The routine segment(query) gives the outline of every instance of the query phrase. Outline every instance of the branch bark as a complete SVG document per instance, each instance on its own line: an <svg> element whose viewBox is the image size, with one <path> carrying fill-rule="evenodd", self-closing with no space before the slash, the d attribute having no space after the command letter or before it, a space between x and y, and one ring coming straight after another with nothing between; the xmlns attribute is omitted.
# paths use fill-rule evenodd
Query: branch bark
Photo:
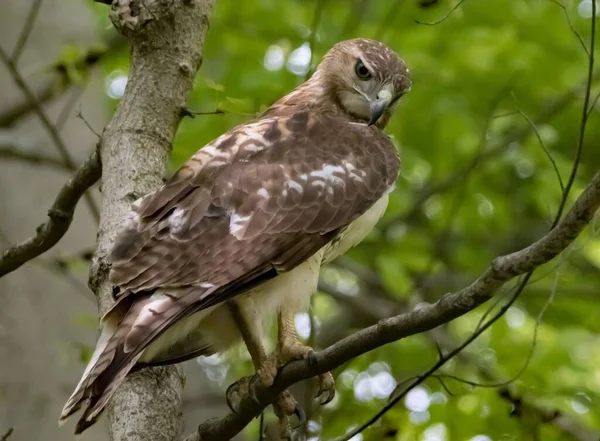
<svg viewBox="0 0 600 441"><path fill-rule="evenodd" d="M185 441L220 441L230 439L238 433L287 387L294 383L334 369L351 359L384 345L412 335L433 329L470 311L489 300L505 283L519 275L527 273L557 256L571 244L591 220L600 205L600 172L598 172L567 214L556 227L536 242L524 249L495 259L487 270L473 283L459 292L448 294L433 304L427 305L408 313L382 320L378 323L341 340L315 355L315 362L310 364L305 361L295 361L282 368L274 384L268 388L257 388L257 396L260 402L268 404L259 405L251 398L241 401L238 414L230 413L221 418L207 421L199 426L198 432L188 437Z"/></svg>
<svg viewBox="0 0 600 441"><path fill-rule="evenodd" d="M156 189L161 185L171 144L192 86L194 77L202 61L202 47L208 26L213 0L114 0L111 7L110 17L115 27L131 41L131 61L130 74L124 95L112 120L103 132L100 147L100 154L103 166L101 211L97 250L91 267L89 285L98 297L101 315L109 308L112 302L111 287L107 279L109 268L109 252L133 201L140 196ZM116 441L171 441L179 437L182 429L181 397L184 379L181 367L170 366L143 370L129 377L114 396L108 409L110 439Z"/></svg>
<svg viewBox="0 0 600 441"><path fill-rule="evenodd" d="M87 161L78 168L73 175L61 189L48 213L48 220L37 228L35 236L2 252L0 256L0 277L15 270L28 261L38 256L52 247L63 237L71 224L76 206L79 200L92 185L101 177L101 166L95 151Z"/></svg>

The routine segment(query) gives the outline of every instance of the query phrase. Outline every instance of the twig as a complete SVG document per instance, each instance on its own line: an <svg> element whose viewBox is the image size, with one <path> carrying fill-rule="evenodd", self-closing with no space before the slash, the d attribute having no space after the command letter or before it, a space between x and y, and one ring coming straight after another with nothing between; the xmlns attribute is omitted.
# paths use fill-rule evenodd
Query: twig
<svg viewBox="0 0 600 441"><path fill-rule="evenodd" d="M588 110L588 118L593 111L600 97L600 92L598 92L595 96Z"/></svg>
<svg viewBox="0 0 600 441"><path fill-rule="evenodd" d="M0 59L7 67L13 79L23 92L32 105L33 110L38 116L53 142L58 150L63 161L70 169L75 170L76 166L66 146L62 140L56 128L52 123L43 108L40 102L35 94L27 84L19 72L14 62L0 46ZM91 194L87 193L84 196L91 212L97 222L99 219L99 210Z"/></svg>
<svg viewBox="0 0 600 441"><path fill-rule="evenodd" d="M78 109L75 114L77 118L81 119L87 127L96 137L100 139L102 137L101 136L91 125L83 115L81 111L81 109Z"/></svg>
<svg viewBox="0 0 600 441"><path fill-rule="evenodd" d="M564 196L559 207L557 216L560 217L565 207L568 195L573 185L578 169L581 157L589 114L588 110L589 106L591 91L591 87L594 75L594 60L596 25L596 10L597 8L596 1L592 1L592 10L591 31L589 52L587 78L587 86L585 90L584 101L582 109L582 114L579 131L579 135L573 167L563 194Z"/></svg>
<svg viewBox="0 0 600 441"><path fill-rule="evenodd" d="M572 32L577 38L583 49L588 57L590 57L590 52L587 47L581 34L575 29L571 20L570 15L566 7L562 3L557 0L548 0L559 6L563 11L565 15L568 24ZM593 21L595 16L594 15L592 19Z"/></svg>
<svg viewBox="0 0 600 441"><path fill-rule="evenodd" d="M466 0L459 0L457 4L449 10L449 12L444 16L440 19L434 22L424 22L417 20L414 21L418 24L430 26L434 26L439 24L448 19L453 12L461 6L461 4Z"/></svg>
<svg viewBox="0 0 600 441"><path fill-rule="evenodd" d="M191 111L191 110L187 108L183 108L181 111L181 117L183 117L187 116L193 119L195 116L210 115L222 115L226 113L228 112L218 108L216 110L212 111L201 112Z"/></svg>
<svg viewBox="0 0 600 441"><path fill-rule="evenodd" d="M554 258L571 244L591 220L600 205L600 171L579 197L571 209L558 225L539 240L523 250L504 256L496 258L488 269L472 284L458 292L444 296L434 304L424 306L409 313L382 320L378 324L364 329L315 354L314 364L303 361L295 361L282 368L273 386L266 388L258 387L257 396L261 403L270 403L275 399L276 395L294 383L334 369L351 359L384 345L418 333L429 330L455 319L489 300L505 283L519 275L529 272ZM229 414L220 419L205 422L198 429L200 438L204 441L226 440L238 433L267 406L259 405L251 399L242 400L237 414Z"/></svg>
<svg viewBox="0 0 600 441"><path fill-rule="evenodd" d="M7 432L0 438L0 441L7 441L10 436L11 436L14 431L14 428L12 427L10 428L9 428Z"/></svg>
<svg viewBox="0 0 600 441"><path fill-rule="evenodd" d="M33 0L33 3L30 9L24 26L20 34L16 45L14 49L11 57L16 65L25 47L34 25L40 8L43 0Z"/></svg>
<svg viewBox="0 0 600 441"><path fill-rule="evenodd" d="M37 228L36 235L6 250L0 254L0 277L12 272L28 261L38 256L56 244L66 232L70 226L77 203L82 196L101 176L101 164L95 151L86 162L79 167L73 175L61 189L48 213L49 219Z"/></svg>
<svg viewBox="0 0 600 441"><path fill-rule="evenodd" d="M528 123L536 136L540 145L544 151L552 166L556 175L561 189L561 193L564 193L565 187L561 176L556 163L550 152L544 142L535 124L527 114L517 107L517 113L521 115ZM516 104L516 98L515 101Z"/></svg>

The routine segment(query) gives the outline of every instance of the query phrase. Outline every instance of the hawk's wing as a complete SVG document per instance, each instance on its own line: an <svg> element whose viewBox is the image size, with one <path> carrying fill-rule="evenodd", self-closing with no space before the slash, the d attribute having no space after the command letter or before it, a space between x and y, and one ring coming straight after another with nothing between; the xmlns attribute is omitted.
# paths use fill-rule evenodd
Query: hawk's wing
<svg viewBox="0 0 600 441"><path fill-rule="evenodd" d="M302 112L266 116L254 122L236 127L199 151L160 189L136 202L124 229L117 239L112 254L111 282L117 286L118 304L105 316L106 323L114 323L114 332L99 346L80 384L65 407L63 418L75 411L86 396L93 399L77 428L82 430L93 422L116 386L150 343L181 318L224 301L300 264L334 238L338 232L368 210L396 180L399 164L397 153L391 141L375 128L349 122L336 116Z"/></svg>
<svg viewBox="0 0 600 441"><path fill-rule="evenodd" d="M360 124L349 123L337 117L300 112L289 116L272 116L234 129L199 151L181 168L165 186L137 202L127 226L118 238L112 254L113 265L110 277L112 282L119 286L122 294L164 287L199 286L225 286L264 266L280 271L290 269L313 254L332 238L331 233L349 224L370 208L395 181L398 170L398 158L392 143L376 129ZM211 305L223 300L218 290L212 294Z"/></svg>

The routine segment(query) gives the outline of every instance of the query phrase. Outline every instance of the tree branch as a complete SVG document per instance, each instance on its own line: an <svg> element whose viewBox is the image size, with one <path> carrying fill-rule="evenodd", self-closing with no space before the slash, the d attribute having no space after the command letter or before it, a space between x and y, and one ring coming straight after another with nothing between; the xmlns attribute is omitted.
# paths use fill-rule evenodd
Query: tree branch
<svg viewBox="0 0 600 441"><path fill-rule="evenodd" d="M134 199L160 187L174 136L193 85L193 80L202 60L202 48L209 21L213 0L120 0L112 2L110 16L113 25L131 41L131 56L130 71L125 92L111 121L102 134L100 145L103 173L100 223L97 248L90 271L89 285L98 297L100 314L104 314L113 302L112 287L108 279L110 250ZM110 439L114 441L173 441L179 438L183 425L181 407L184 378L181 366L171 366L145 369L128 376L112 398L107 410Z"/></svg>
<svg viewBox="0 0 600 441"><path fill-rule="evenodd" d="M61 239L70 226L77 203L84 193L101 177L101 166L95 151L86 162L80 166L60 191L48 213L49 219L37 228L36 235L31 238L4 251L0 256L0 277L15 270L28 261L38 256L52 247Z"/></svg>
<svg viewBox="0 0 600 441"><path fill-rule="evenodd" d="M475 282L458 292L446 295L435 303L420 308L411 312L379 321L377 324L362 330L315 354L315 362L311 364L305 361L295 361L282 368L275 382L270 388L257 388L257 396L263 405L256 404L251 398L241 401L238 414L230 413L222 418L208 421L200 425L196 434L190 436L186 440L218 441L230 439L238 433L287 387L297 382L331 370L356 357L384 345L421 332L427 331L465 314L490 299L505 283L519 275L527 273L554 258L571 244L591 220L600 205L600 172L598 172L590 184L579 197L571 209L558 225L539 240L525 249L494 259L490 266Z"/></svg>
<svg viewBox="0 0 600 441"><path fill-rule="evenodd" d="M33 2L23 27L16 45L14 49L11 57L15 64L17 63L26 45L36 20L43 0L33 0Z"/></svg>

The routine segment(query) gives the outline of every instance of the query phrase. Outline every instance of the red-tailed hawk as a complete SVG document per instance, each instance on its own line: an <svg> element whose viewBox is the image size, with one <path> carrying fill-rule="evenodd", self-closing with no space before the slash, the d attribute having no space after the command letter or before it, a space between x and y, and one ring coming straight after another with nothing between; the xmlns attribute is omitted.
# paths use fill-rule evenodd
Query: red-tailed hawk
<svg viewBox="0 0 600 441"><path fill-rule="evenodd" d="M116 305L101 319L102 330L97 346L79 384L63 409L61 422L83 406L83 413L75 430L78 434L94 423L125 376L140 367L178 362L200 355L223 351L241 339L245 340L262 383L269 386L283 362L308 356L312 350L300 342L294 327L294 314L307 309L310 297L316 289L320 267L360 242L382 216L399 170L399 160L394 145L382 131L400 97L410 89L409 73L402 59L380 42L356 38L336 44L324 57L313 76L253 121L234 128L198 151L162 188L136 201L112 250L110 280L115 286ZM261 342L265 328L277 316L279 331L277 350L268 357ZM326 402L333 397L333 379L330 374L319 377ZM295 410L285 396L276 404L281 419Z"/></svg>

